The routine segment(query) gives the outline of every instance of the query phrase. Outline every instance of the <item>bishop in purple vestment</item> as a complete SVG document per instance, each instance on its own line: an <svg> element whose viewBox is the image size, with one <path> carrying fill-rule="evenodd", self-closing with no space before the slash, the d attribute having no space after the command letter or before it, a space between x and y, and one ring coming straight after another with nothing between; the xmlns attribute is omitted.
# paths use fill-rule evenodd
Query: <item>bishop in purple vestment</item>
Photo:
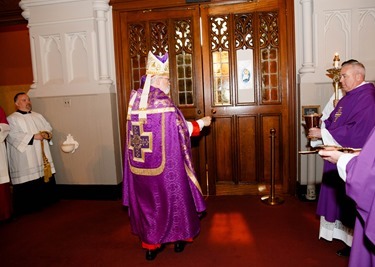
<svg viewBox="0 0 375 267"><path fill-rule="evenodd" d="M343 147L362 148L368 136L375 124L375 88L373 84L364 82L365 74L365 69L363 65L355 60L350 60L342 64L341 75L341 81L345 95L340 100L328 118L324 121L325 129L322 129L320 135L316 135L317 129L313 129L309 130L309 136L321 137L325 135L331 137L326 139L325 145L338 145ZM344 227L352 229L354 226L356 214L354 202L346 196L345 185L338 175L336 165L325 160L324 166L322 183L318 201L317 214L324 218L329 223L342 223ZM334 229L333 237L340 239L350 246L352 240L343 233L337 235ZM344 232L340 226L336 232ZM324 234L320 234L325 238Z"/></svg>
<svg viewBox="0 0 375 267"><path fill-rule="evenodd" d="M148 74L143 88L131 91L127 120L127 130L124 169L123 205L128 207L132 232L140 238L143 248L147 249L146 260L153 260L162 244L175 242L175 252L183 251L183 241L190 241L200 233L200 214L205 211L206 206L192 163L189 126L179 109L175 106L168 95L169 91L169 78L168 54L160 59L149 52L146 75ZM199 128L210 125L211 117L205 117L200 121ZM162 85L168 83L167 87Z"/></svg>
<svg viewBox="0 0 375 267"><path fill-rule="evenodd" d="M375 147L375 128L374 128L358 157L352 154L347 154L337 151L327 151L323 150L318 153L325 159L333 163L337 162L337 167L341 177L346 183L346 192L349 197L354 200L356 204L357 214L354 230L354 234L352 247L349 262L349 267L355 267L359 266L368 267L375 266L375 155L374 151Z"/></svg>

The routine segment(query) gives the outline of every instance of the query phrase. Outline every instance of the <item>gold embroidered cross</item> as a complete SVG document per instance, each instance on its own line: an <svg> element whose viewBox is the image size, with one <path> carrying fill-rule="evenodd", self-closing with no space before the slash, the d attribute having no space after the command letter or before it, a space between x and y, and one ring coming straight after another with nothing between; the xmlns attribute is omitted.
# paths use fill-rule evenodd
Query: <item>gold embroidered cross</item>
<svg viewBox="0 0 375 267"><path fill-rule="evenodd" d="M152 132L144 132L143 127L143 123L136 122L132 122L132 127L131 125L132 130L130 132L130 144L129 149L134 151L133 152L133 158L135 161L144 162L145 160L145 152L152 152Z"/></svg>
<svg viewBox="0 0 375 267"><path fill-rule="evenodd" d="M342 107L339 107L338 111L335 113L335 118L334 122L336 122L338 118L342 115Z"/></svg>

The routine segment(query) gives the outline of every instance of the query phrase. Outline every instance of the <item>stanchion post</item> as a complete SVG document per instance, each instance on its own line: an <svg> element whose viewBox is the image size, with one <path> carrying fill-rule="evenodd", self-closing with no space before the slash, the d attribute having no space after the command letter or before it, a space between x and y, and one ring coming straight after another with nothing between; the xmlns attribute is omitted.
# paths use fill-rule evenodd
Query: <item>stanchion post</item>
<svg viewBox="0 0 375 267"><path fill-rule="evenodd" d="M284 203L284 199L278 196L275 196L275 139L276 131L273 127L270 131L271 143L271 182L270 195L263 196L261 199L263 203L270 205L276 205Z"/></svg>

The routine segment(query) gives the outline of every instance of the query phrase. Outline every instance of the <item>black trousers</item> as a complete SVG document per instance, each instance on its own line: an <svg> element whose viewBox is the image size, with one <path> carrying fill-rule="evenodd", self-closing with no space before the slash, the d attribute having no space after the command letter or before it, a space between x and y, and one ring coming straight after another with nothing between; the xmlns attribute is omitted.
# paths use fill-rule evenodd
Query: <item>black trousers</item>
<svg viewBox="0 0 375 267"><path fill-rule="evenodd" d="M44 182L43 176L35 180L20 184L13 185L13 201L14 211L15 215L18 215L30 213L38 211L48 206L53 203L58 202L59 198L56 186L56 181L53 175L48 182Z"/></svg>

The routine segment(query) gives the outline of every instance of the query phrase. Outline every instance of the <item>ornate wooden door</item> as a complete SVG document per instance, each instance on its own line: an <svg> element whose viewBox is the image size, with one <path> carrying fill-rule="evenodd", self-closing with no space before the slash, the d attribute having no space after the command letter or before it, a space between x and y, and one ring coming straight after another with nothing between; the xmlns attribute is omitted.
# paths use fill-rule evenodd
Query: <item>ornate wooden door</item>
<svg viewBox="0 0 375 267"><path fill-rule="evenodd" d="M210 180L209 192L216 195L235 194L267 194L272 175L279 193L288 191L287 181L290 176L288 165L288 159L289 127L292 120L288 108L290 101L288 97L287 78L287 59L285 9L282 1L275 0L244 4L219 6L201 6L203 37L204 86L206 114L211 115L215 118L212 127L212 132L207 138L208 167Z"/></svg>
<svg viewBox="0 0 375 267"><path fill-rule="evenodd" d="M195 120L203 117L204 113L203 97L202 74L202 64L200 39L199 6L192 6L188 8L175 8L134 11L125 12L120 15L122 43L121 47L124 58L121 62L123 70L121 74L121 78L126 92L124 105L127 105L130 90L140 88L140 77L145 74L145 70L148 51L153 53L162 55L168 52L169 56L170 68L171 96L174 102L182 111L187 120ZM205 152L204 137L192 138L192 149L195 169L203 191L206 191L207 183L206 184Z"/></svg>
<svg viewBox="0 0 375 267"><path fill-rule="evenodd" d="M171 76L171 88L172 98L188 120L201 118L205 115L212 115L214 119L212 126L204 131L201 137L192 139L193 155L195 167L203 192L208 195L237 194L265 194L269 191L261 191L270 185L271 167L271 145L270 130L275 129L274 144L276 189L283 192L289 192L293 183L293 167L288 161L293 162L293 140L295 125L293 120L294 104L294 90L289 90L288 79L295 83L289 73L293 72L293 58L288 51L293 53L293 48L286 45L287 39L294 42L292 33L286 34L286 27L292 23L286 21L286 12L285 1L293 8L293 0L260 0L254 3L235 4L231 1L221 1L217 0L199 5L187 5L178 0L179 7L164 0L160 0L160 8L148 9L149 1L130 1L114 0L115 39L118 69L117 73L120 115L120 127L123 136L129 93L134 88L138 88L140 78L145 72L146 58L149 50L157 54L169 53Z"/></svg>

